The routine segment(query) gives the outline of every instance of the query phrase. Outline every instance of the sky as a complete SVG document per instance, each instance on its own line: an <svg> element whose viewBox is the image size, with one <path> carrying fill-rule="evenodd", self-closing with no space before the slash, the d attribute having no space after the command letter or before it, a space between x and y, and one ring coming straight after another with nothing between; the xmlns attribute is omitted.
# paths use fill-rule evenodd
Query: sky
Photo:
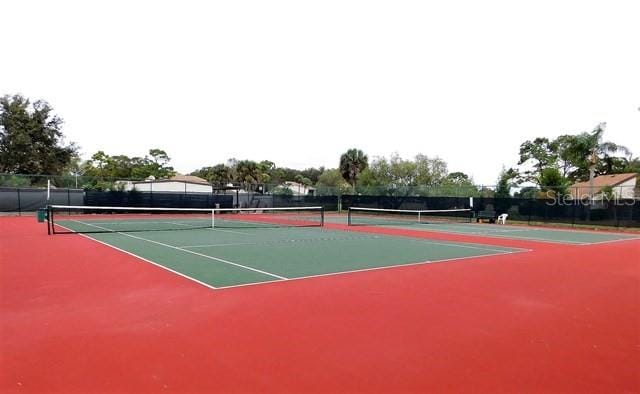
<svg viewBox="0 0 640 394"><path fill-rule="evenodd" d="M494 184L502 167L516 166L519 146L524 140L592 130L601 122L608 122L604 138L626 146L640 156L640 1L376 1L132 1L60 1L0 0L2 43L0 53L0 95L19 93L33 100L45 99L64 120L65 140L77 143L85 160L96 151L142 157L150 148L166 149L176 170L185 173L232 158L273 161L282 168L337 167L340 154L352 147L362 149L371 159L396 153L407 159L419 153L446 160L450 171L463 171L478 183Z"/></svg>

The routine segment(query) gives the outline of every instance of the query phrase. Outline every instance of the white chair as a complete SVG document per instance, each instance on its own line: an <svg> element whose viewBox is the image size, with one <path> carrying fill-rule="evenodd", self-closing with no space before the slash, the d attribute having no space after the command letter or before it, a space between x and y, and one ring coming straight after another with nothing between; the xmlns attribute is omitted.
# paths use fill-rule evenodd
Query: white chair
<svg viewBox="0 0 640 394"><path fill-rule="evenodd" d="M504 213L498 216L497 221L498 224L506 224L506 219L507 221L508 214Z"/></svg>

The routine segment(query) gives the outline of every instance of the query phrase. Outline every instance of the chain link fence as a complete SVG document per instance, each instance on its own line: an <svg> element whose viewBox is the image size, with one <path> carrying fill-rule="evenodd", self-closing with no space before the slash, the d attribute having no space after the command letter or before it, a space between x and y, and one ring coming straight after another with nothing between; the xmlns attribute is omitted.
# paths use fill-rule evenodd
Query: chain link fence
<svg viewBox="0 0 640 394"><path fill-rule="evenodd" d="M448 185L409 187L356 187L356 193L344 193L344 189L319 186L313 188L305 187L284 189L282 185L262 184L237 184L220 186L203 184L209 192L191 191L186 184L183 191L164 191L162 182L140 181L150 186L147 191L127 190L120 186L137 180L108 179L77 176L59 176L0 174L0 214L29 214L49 204L68 205L210 208L214 207L229 208L234 207L249 208L299 206L322 206L328 211L338 211L353 206L400 209L437 209L472 208L475 212L490 211L508 214L510 219L530 223L561 223L571 225L596 225L622 227L640 227L640 194L635 186L619 186L590 191L583 188L566 188L560 192L556 189L532 186L513 187L509 196L496 196L496 186L478 185ZM469 198L473 196L473 207ZM52 186L47 189L48 180Z"/></svg>

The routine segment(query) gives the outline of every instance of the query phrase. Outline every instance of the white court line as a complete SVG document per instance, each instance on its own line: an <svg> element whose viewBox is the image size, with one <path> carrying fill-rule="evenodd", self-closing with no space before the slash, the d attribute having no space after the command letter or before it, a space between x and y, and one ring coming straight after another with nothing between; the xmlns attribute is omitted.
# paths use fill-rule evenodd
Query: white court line
<svg viewBox="0 0 640 394"><path fill-rule="evenodd" d="M629 237L631 234L620 231L608 231L610 230L601 231L585 228L576 227L570 228L560 228L548 227L532 225L510 225L484 224L484 226L498 227L499 226L505 226L513 228L523 228L517 231L531 231L554 232L569 234L578 234L601 235L605 234L610 235L625 236ZM634 237L630 239L637 239L637 237Z"/></svg>
<svg viewBox="0 0 640 394"><path fill-rule="evenodd" d="M604 244L608 243L632 240L640 240L640 238L636 237L612 240L594 242L582 241L558 240L553 240L545 238L528 237L524 236L510 235L505 235L497 234L497 231L489 233L460 231L450 230L436 229L436 231L441 232L463 235L467 234L472 235L481 235L489 237L506 239L525 240L537 242L561 244L566 244L582 246L587 245ZM603 235L593 232L578 231L572 232L571 230L555 229L550 229L550 231L577 234L585 233L585 235ZM530 230L515 230L516 231L544 231L548 229L532 229ZM621 233L613 233L619 235L629 235ZM504 232L509 232L514 230L504 230Z"/></svg>
<svg viewBox="0 0 640 394"><path fill-rule="evenodd" d="M534 232L539 230L533 229L516 229L494 228L479 228L478 226L474 227L468 226L464 226L466 227L462 227L463 231L469 230L475 232L497 233L518 232ZM454 229L457 227L452 227L450 228Z"/></svg>
<svg viewBox="0 0 640 394"><path fill-rule="evenodd" d="M301 239L295 239L272 241L249 243L237 243L215 244L192 245L178 246L181 248L203 248L229 246L259 246L277 244L282 244L301 242L341 241L363 240L376 239L381 239L378 235L377 237L336 238ZM508 247L505 248L509 250L489 248L481 246L467 245L465 244L438 242L417 238L408 237L407 240L433 245L437 245L458 248L474 249L493 252L508 252L511 250L526 251L531 251L531 249Z"/></svg>
<svg viewBox="0 0 640 394"><path fill-rule="evenodd" d="M349 274L370 271L401 268L404 267L422 265L455 261L468 259L488 257L493 257L501 255L524 253L530 252L532 250L524 250L520 251L505 251L501 253L496 253L481 255L452 258L437 260L428 260L414 263L400 264L351 270L320 274L297 277L287 279L286 282L300 280L310 279L320 277L333 276ZM275 283L274 282L266 282L258 282L242 284L217 287L216 290L221 290L235 288L239 287L256 286L273 283Z"/></svg>
<svg viewBox="0 0 640 394"><path fill-rule="evenodd" d="M148 224L170 224L174 225L181 226L191 229L198 229L209 230L232 233L246 235L253 235L253 234L244 232L229 230L225 230L218 228L211 228L211 221L202 221L203 225L205 222L209 227L203 226L195 226L191 223L182 223L178 221L152 221L144 220L142 221L118 221L117 224L119 226L138 225L141 223ZM112 221L94 221L93 224L100 225L111 225L115 223ZM76 220L72 219L60 219L63 221L73 221L81 223L88 225L92 225L90 223ZM113 229L109 229L109 231L118 231ZM165 231L170 231L173 229L168 229ZM250 222L241 222L244 223L252 223Z"/></svg>
<svg viewBox="0 0 640 394"><path fill-rule="evenodd" d="M453 242L449 243L445 242L437 242L419 238L411 237L405 237L414 241L422 242L435 245L439 245L453 247L473 249L489 251L496 252L510 252L509 250L488 248L480 246L475 246L472 244L461 244ZM504 248L512 250L524 251L528 252L532 249L508 247Z"/></svg>
<svg viewBox="0 0 640 394"><path fill-rule="evenodd" d="M397 225L383 225L383 227L393 227L407 229L420 229L417 231L431 231L463 235L477 235L505 239L525 240L537 242L560 244L580 245L587 245L602 244L640 238L629 238L607 241L592 242L584 241L562 240L556 240L545 238L538 238L534 236L522 236L505 234L512 232L541 232L545 231L569 234L602 235L603 234L591 231L564 229L538 228L514 229L494 230L487 229L489 232L456 230L455 228L459 227L467 229L471 229L473 227L465 225L445 228L439 228L435 227L431 229L426 228L430 225L439 226L436 224L425 224L425 227L410 225L412 226L399 224ZM614 235L628 236L628 234L620 233L610 233ZM476 228L473 230L481 230Z"/></svg>
<svg viewBox="0 0 640 394"><path fill-rule="evenodd" d="M305 238L284 239L278 240L268 240L260 242L225 243L217 244L182 245L178 246L182 248L203 248L227 246L258 246L273 245L295 243L321 242L326 241L343 241L362 240L379 239L383 237L376 235L371 236L364 236L342 237Z"/></svg>
<svg viewBox="0 0 640 394"><path fill-rule="evenodd" d="M238 234L245 235L254 235L254 234L243 232L231 230L225 230L217 228L207 228L206 230L214 231L218 231L222 232Z"/></svg>
<svg viewBox="0 0 640 394"><path fill-rule="evenodd" d="M584 243L579 246L597 245L600 244L604 244L620 242L636 240L636 241L640 240L640 238L636 237L633 237L629 238L619 239L603 241L588 243Z"/></svg>
<svg viewBox="0 0 640 394"><path fill-rule="evenodd" d="M208 288L216 290L218 288L213 286L189 276L181 273L165 266L148 259L110 244L89 236L85 234L79 233L75 233L89 240L97 242L101 244L119 251L126 254L137 258L153 265L157 267L199 284ZM56 223L55 225L70 231L74 231L66 227Z"/></svg>
<svg viewBox="0 0 640 394"><path fill-rule="evenodd" d="M494 233L475 233L464 231L458 231L438 229L419 229L415 231L426 231L441 232L450 234L463 235L478 235L485 236L493 238L510 239L519 240L524 240L547 243L562 244L567 244L582 245L586 243L577 241L571 241L553 240L531 237L520 236L512 235L502 235ZM417 228L414 226L410 227L402 226L402 229L412 230ZM390 227L389 225L384 227Z"/></svg>
<svg viewBox="0 0 640 394"><path fill-rule="evenodd" d="M279 277L284 281L301 280L327 276L341 275L362 272L378 270L390 269L427 264L447 262L469 259L530 252L532 251L524 248L518 250L510 251L504 250L489 254L436 260L428 260L414 263L387 265L389 266L374 267L320 274L289 278ZM215 287L188 276L145 258L84 234L78 233L81 236L132 256L140 259L153 265L214 290L229 289L237 287L254 286L274 283L270 281L255 282L235 285ZM201 254L169 245L127 234L117 232L117 234L123 235L142 240L181 250L185 252L201 255ZM56 224L70 231L73 231L64 226ZM202 255L204 257L216 259L210 256ZM82 224L87 224L81 222L77 221Z"/></svg>
<svg viewBox="0 0 640 394"><path fill-rule="evenodd" d="M511 229L502 227L498 227L498 225L493 226L489 226L480 224L475 225L473 224L469 225L465 224L456 224L452 225L433 223L425 223L424 226L431 226L436 227L441 226L446 229L456 229L458 228L463 229L467 229L475 231L481 230L494 232L521 231L537 231L537 229Z"/></svg>
<svg viewBox="0 0 640 394"><path fill-rule="evenodd" d="M196 245L182 245L178 247L180 248L205 248L214 247L235 246L247 246L260 245L260 243L224 243L220 244L216 244Z"/></svg>
<svg viewBox="0 0 640 394"><path fill-rule="evenodd" d="M427 228L431 227L430 230L463 234L491 234L496 233L519 232L532 232L539 231L536 229L504 229L484 228L480 228L477 226L457 225L449 226L437 224L429 223L419 224L418 227ZM407 226L405 225L395 225L398 226Z"/></svg>
<svg viewBox="0 0 640 394"><path fill-rule="evenodd" d="M203 254L186 249L156 241L151 240L144 238L121 232L115 232L115 233L136 239L141 240L177 250L195 255L216 261L235 266L260 273L266 275L280 279L286 280L288 278L275 274L264 271L254 268L243 265L219 258ZM82 222L83 221L72 220L78 223L95 227L103 230L112 231L110 229Z"/></svg>
<svg viewBox="0 0 640 394"><path fill-rule="evenodd" d="M119 225L139 225L140 223L149 224L171 224L188 227L194 228L198 228L202 226L194 227L193 224L182 223L174 221L152 221L144 220L142 221L92 221L92 223L99 225L103 224L104 225L116 224ZM61 219L58 221L74 221L79 222L75 219ZM209 227L211 225L210 222L203 221L203 223L208 223ZM80 222L88 225L90 224L87 222Z"/></svg>
<svg viewBox="0 0 640 394"><path fill-rule="evenodd" d="M525 240L537 242L561 244L566 244L582 246L585 245L590 245L623 241L635 239L640 239L640 238L629 238L594 242L566 240L553 240L546 238L541 238L511 235L502 235L495 232L491 233L471 232L461 232L441 230L440 229L436 231L464 235L464 234L475 235L483 235L489 237L506 239ZM571 230L550 230L553 231L567 233L571 233ZM586 233L586 235L600 235L593 233ZM532 230L533 231L544 231L545 229ZM574 232L574 234L579 234L582 232Z"/></svg>

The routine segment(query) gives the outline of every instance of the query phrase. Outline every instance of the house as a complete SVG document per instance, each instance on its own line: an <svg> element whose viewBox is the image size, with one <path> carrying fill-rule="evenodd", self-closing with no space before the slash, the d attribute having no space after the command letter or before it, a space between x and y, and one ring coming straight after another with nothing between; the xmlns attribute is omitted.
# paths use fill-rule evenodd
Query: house
<svg viewBox="0 0 640 394"><path fill-rule="evenodd" d="M583 199L590 198L601 199L603 196L603 188L610 187L615 198L620 199L631 199L636 198L636 193L638 173L624 173L622 174L611 174L594 177L593 182L587 181L575 183L569 187L569 192L573 199Z"/></svg>
<svg viewBox="0 0 640 394"><path fill-rule="evenodd" d="M157 180L153 177L150 177L143 181L120 181L119 183L124 185L124 190L130 191L134 189L141 192L171 192L194 193L213 193L212 185L204 179L195 176L178 174L168 179L161 179Z"/></svg>
<svg viewBox="0 0 640 394"><path fill-rule="evenodd" d="M315 195L315 188L301 183L290 181L285 181L280 187L285 188L292 191L293 195Z"/></svg>

